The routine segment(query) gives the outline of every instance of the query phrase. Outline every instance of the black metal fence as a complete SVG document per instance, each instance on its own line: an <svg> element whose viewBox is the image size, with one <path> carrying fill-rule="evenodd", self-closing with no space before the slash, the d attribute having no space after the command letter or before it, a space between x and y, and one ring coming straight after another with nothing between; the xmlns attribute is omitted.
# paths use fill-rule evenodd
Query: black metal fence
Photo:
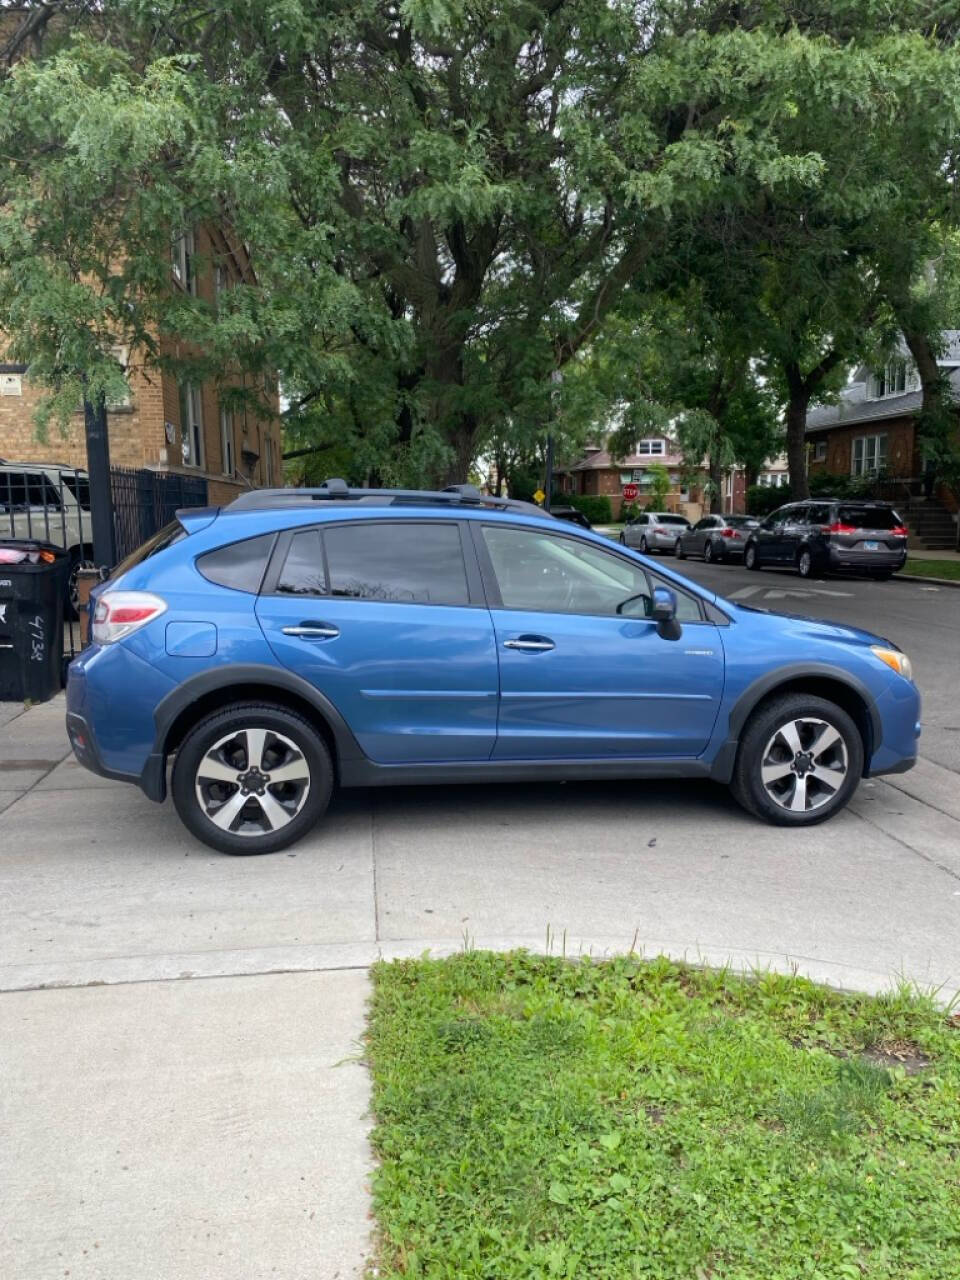
<svg viewBox="0 0 960 1280"><path fill-rule="evenodd" d="M207 506L207 482L203 477L112 467L111 481L117 556L119 562L172 520L179 508Z"/></svg>
<svg viewBox="0 0 960 1280"><path fill-rule="evenodd" d="M64 656L73 657L81 648L80 629L76 609L76 570L94 563L89 483L86 471L56 465L0 463L0 536L43 540L67 549L71 560L70 595L65 607ZM166 524L170 523L179 508L207 506L208 497L207 482L204 477L113 467L110 475L117 559L122 560Z"/></svg>

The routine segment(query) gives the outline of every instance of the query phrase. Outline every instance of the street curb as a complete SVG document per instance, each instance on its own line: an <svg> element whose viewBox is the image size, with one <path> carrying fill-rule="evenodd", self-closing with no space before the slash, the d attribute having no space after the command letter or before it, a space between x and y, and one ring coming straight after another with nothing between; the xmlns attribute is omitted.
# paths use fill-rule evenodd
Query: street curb
<svg viewBox="0 0 960 1280"><path fill-rule="evenodd" d="M895 576L895 580L949 587L953 588L960 589L960 580L930 577L923 575L913 575L901 572L898 572Z"/></svg>

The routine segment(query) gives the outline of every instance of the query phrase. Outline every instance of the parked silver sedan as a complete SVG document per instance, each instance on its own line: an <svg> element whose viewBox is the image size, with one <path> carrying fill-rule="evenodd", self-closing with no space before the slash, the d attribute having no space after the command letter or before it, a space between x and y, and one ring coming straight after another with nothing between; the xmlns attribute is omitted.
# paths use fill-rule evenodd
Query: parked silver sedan
<svg viewBox="0 0 960 1280"><path fill-rule="evenodd" d="M693 526L682 532L675 539L675 555L681 559L690 556L700 556L708 563L742 558L749 533L759 525L759 521L753 517L740 515L722 515L717 514L704 517Z"/></svg>
<svg viewBox="0 0 960 1280"><path fill-rule="evenodd" d="M644 511L626 524L619 538L621 544L648 554L655 552L674 552L677 539L679 535L690 528L690 523L685 517L671 513Z"/></svg>

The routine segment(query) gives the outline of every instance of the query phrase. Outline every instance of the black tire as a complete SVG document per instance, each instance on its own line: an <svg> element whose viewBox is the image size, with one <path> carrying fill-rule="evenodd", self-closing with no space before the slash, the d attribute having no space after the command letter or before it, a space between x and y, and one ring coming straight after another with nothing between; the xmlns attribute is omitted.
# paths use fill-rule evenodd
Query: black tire
<svg viewBox="0 0 960 1280"><path fill-rule="evenodd" d="M619 536L619 542L621 546L626 546L625 537L622 531Z"/></svg>
<svg viewBox="0 0 960 1280"><path fill-rule="evenodd" d="M675 543L674 551L676 559L683 560L686 558L686 554L682 546L682 542L680 538L678 538Z"/></svg>
<svg viewBox="0 0 960 1280"><path fill-rule="evenodd" d="M642 554L649 555L650 553L648 543L645 535L642 535L640 543L640 550Z"/></svg>
<svg viewBox="0 0 960 1280"><path fill-rule="evenodd" d="M893 576L892 571L882 571L873 575L874 579L879 582L885 582L890 580Z"/></svg>
<svg viewBox="0 0 960 1280"><path fill-rule="evenodd" d="M797 552L796 566L797 572L800 577L808 579L816 573L817 566L814 554L810 548L806 546L802 546Z"/></svg>
<svg viewBox="0 0 960 1280"><path fill-rule="evenodd" d="M850 714L827 699L803 693L786 693L764 702L751 715L743 729L730 787L735 799L747 811L773 825L784 826L809 826L825 821L845 807L858 786L863 773L864 749L860 733ZM814 807L795 812L786 806L793 800L798 783L796 773L791 773L769 785L782 790L781 802L777 801L765 785L761 771L771 740L782 746L782 757L773 767L790 768L790 748L786 740L778 737L778 729L805 720L825 723L837 731L843 744L844 769L830 767L831 760L840 763L841 753L838 745L821 754L821 764L809 772L803 784L803 794ZM810 732L818 736L821 731L812 726ZM818 776L829 780L820 783Z"/></svg>
<svg viewBox="0 0 960 1280"><path fill-rule="evenodd" d="M710 564L720 557L716 555L712 540L708 539L705 544L704 549L704 559L705 563Z"/></svg>
<svg viewBox="0 0 960 1280"><path fill-rule="evenodd" d="M755 543L749 542L746 547L744 554L744 566L747 570L756 571L761 569L757 548Z"/></svg>
<svg viewBox="0 0 960 1280"><path fill-rule="evenodd" d="M321 735L304 717L283 707L266 703L238 702L204 717L187 734L177 752L172 779L173 800L182 822L200 841L221 852L233 855L249 855L276 852L291 845L313 827L327 809L334 784L334 772L329 751ZM274 745L282 738L294 746L307 770L306 794L300 806L282 827L259 834L239 834L216 826L197 793L198 771L211 748L234 731L240 736L245 728L266 730L271 736L267 741ZM244 812L261 808L252 794L251 804L237 815L240 821ZM256 768L262 768L269 751L265 750ZM250 768L249 759L241 768ZM268 782L260 793L270 788Z"/></svg>

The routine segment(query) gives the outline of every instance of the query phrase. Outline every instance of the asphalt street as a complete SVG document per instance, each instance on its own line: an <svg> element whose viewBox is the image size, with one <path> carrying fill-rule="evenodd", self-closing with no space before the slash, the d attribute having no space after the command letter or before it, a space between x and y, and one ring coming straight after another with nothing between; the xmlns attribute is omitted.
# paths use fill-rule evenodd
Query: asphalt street
<svg viewBox="0 0 960 1280"><path fill-rule="evenodd" d="M292 850L260 858L227 858L199 845L181 826L171 805L155 806L134 787L93 777L72 760L65 733L63 697L31 709L0 703L0 1203L0 1275L6 1280L123 1280L142 1273L145 1257L156 1280L293 1280L363 1276L369 1229L367 1081L361 1062L368 966L376 959L478 947L545 949L569 955L637 951L744 968L769 967L872 992L905 977L948 998L960 992L960 591L902 582L802 581L791 574L669 561L671 567L749 604L853 623L893 639L912 655L925 699L922 758L909 774L863 782L848 809L824 825L797 831L766 827L740 810L723 787L704 782L629 782L358 790L336 796L326 819Z"/></svg>
<svg viewBox="0 0 960 1280"><path fill-rule="evenodd" d="M666 566L704 585L735 602L776 611L855 625L891 640L911 657L917 682L923 696L921 756L960 774L960 589L898 580L879 582L849 577L803 580L791 570L767 569L751 572L736 564L707 565L699 560L660 557Z"/></svg>

